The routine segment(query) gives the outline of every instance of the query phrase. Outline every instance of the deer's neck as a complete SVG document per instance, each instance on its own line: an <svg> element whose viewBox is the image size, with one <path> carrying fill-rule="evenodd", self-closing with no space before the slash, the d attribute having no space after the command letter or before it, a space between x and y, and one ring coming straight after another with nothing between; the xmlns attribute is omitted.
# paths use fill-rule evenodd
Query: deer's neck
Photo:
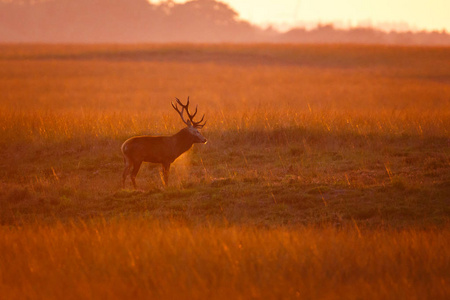
<svg viewBox="0 0 450 300"><path fill-rule="evenodd" d="M192 136L187 130L183 129L177 133L173 136L175 144L174 150L174 154L177 158L179 156L191 148L193 144L193 140Z"/></svg>

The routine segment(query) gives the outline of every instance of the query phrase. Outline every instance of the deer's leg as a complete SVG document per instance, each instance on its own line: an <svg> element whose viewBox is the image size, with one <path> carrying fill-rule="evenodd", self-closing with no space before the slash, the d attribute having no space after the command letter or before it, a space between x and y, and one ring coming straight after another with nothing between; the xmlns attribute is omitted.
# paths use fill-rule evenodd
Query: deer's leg
<svg viewBox="0 0 450 300"><path fill-rule="evenodd" d="M163 166L162 172L163 170L163 175L164 185L167 186L168 184L169 175L170 163L166 164L165 162L162 166Z"/></svg>
<svg viewBox="0 0 450 300"><path fill-rule="evenodd" d="M125 182L127 177L130 173L131 167L132 167L132 163L127 159L125 157L125 169L124 169L122 178L123 188L125 188Z"/></svg>
<svg viewBox="0 0 450 300"><path fill-rule="evenodd" d="M140 168L142 161L138 162L134 162L133 164L133 168L130 175L132 183L133 183L134 189L138 189L137 188L135 180L137 174Z"/></svg>

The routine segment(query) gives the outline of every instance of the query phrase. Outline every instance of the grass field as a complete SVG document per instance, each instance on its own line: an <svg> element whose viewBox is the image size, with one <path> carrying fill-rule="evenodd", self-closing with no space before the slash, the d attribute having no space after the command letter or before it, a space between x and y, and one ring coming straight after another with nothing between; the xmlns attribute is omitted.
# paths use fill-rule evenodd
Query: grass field
<svg viewBox="0 0 450 300"><path fill-rule="evenodd" d="M138 298L249 298L444 299L450 295L449 287L450 145L450 49L356 46L221 45L61 46L38 45L1 45L0 50L0 254L0 291L9 298L56 299L69 294L75 299L124 298L134 294ZM144 134L174 134L184 126L169 104L176 97L185 100L188 95L208 121L202 132L209 143L195 146L172 165L169 188L162 187L159 165L145 165L137 176L138 190L121 188L121 175L124 167L119 145L130 136Z"/></svg>

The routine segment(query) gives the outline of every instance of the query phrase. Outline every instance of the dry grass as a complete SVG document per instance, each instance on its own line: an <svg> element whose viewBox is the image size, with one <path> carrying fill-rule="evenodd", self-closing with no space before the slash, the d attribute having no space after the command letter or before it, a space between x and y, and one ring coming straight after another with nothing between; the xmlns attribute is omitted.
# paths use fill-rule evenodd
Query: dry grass
<svg viewBox="0 0 450 300"><path fill-rule="evenodd" d="M342 230L310 227L267 229L243 226L189 226L177 223L163 224L141 217L130 219L119 218L107 221L89 221L81 223L46 225L35 224L19 228L1 228L0 250L2 274L0 284L1 295L7 299L96 299L100 298L117 299L150 299L247 299L251 298L270 299L289 298L320 299L444 299L450 294L448 270L450 266L448 243L450 236L448 229L440 231L430 230Z"/></svg>
<svg viewBox="0 0 450 300"><path fill-rule="evenodd" d="M151 298L304 298L443 299L448 297L448 228L450 212L450 50L446 48L400 48L341 46L202 45L86 46L5 46L0 49L0 223L0 289L7 298L51 299L70 296L74 298ZM122 159L119 146L127 137L140 134L173 134L183 125L169 105L174 96L183 99L189 95L208 120L203 132L209 144L195 146L172 165L170 187L162 188L158 166L143 167L136 179L141 190L121 189Z"/></svg>

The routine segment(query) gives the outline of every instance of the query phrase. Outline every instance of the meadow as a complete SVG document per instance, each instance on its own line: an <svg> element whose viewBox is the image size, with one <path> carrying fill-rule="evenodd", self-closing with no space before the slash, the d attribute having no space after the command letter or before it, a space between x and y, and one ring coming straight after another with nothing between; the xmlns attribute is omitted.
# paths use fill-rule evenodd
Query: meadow
<svg viewBox="0 0 450 300"><path fill-rule="evenodd" d="M70 295L73 299L124 298L134 295L136 299L159 298L249 298L444 299L449 296L450 136L450 49L425 47L250 45L173 45L104 45L1 45L0 50L0 291L9 299L50 299ZM209 143L195 146L172 165L169 187L162 186L159 165L144 164L137 177L138 191L120 186L124 164L119 146L130 136L145 134L174 134L184 126L170 104L177 97L184 101L188 96L208 122L202 131Z"/></svg>

